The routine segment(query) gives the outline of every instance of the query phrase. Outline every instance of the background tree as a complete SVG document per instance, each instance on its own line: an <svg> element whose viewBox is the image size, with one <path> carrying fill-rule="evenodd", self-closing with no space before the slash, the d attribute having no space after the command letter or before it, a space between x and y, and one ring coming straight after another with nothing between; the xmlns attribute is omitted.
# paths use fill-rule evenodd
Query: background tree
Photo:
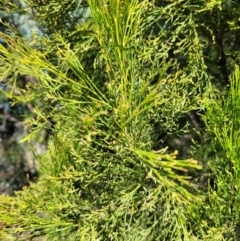
<svg viewBox="0 0 240 241"><path fill-rule="evenodd" d="M14 105L11 105L11 100L2 93L0 95L0 126L1 124L0 131L0 157L0 193L3 194L13 195L14 191L22 189L23 186L28 184L29 178L31 181L36 180L38 174L37 169L31 149L27 143L20 144L19 140L24 137L27 133L23 125L23 115L29 114L31 111L31 104L18 103ZM29 39L31 38L31 33L33 30L40 33L40 30L37 26L36 21L33 21L28 15L24 15L21 11L16 12L12 11L8 13L6 11L6 6L4 3L0 3L0 32L11 34L11 28L13 28L18 36ZM24 75L18 75L18 83L22 85L30 78ZM7 78L1 78L1 90L6 91L10 86L6 86L7 82ZM42 141L38 137L38 142L35 143L39 152L43 149ZM18 11L25 6L23 3L14 1L19 5ZM0 42L4 47L8 47L2 38ZM6 26L7 23L10 26Z"/></svg>

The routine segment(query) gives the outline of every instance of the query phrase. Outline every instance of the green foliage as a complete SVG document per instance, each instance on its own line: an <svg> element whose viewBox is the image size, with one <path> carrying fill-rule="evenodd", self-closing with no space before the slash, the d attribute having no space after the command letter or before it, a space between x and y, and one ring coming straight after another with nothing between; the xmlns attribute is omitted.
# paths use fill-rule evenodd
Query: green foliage
<svg viewBox="0 0 240 241"><path fill-rule="evenodd" d="M239 190L240 186L239 179L239 130L239 126L240 86L240 76L239 67L237 67L231 77L231 85L227 94L223 95L216 94L209 98L205 103L206 109L206 113L205 122L210 133L214 133L215 139L213 146L214 149L221 147L222 151L221 158L216 162L211 164L211 167L215 173L217 181L219 197L223 200L217 203L223 203L221 206L222 211L227 219L237 221L239 218Z"/></svg>
<svg viewBox="0 0 240 241"><path fill-rule="evenodd" d="M36 120L28 119L27 124L31 127L35 126L29 137L47 123L49 118L58 116L54 136L47 155L41 160L42 181L18 194L18 202L2 202L5 210L13 208L11 204L17 205L6 221L12 224L23 223L16 232L26 229L32 230L33 235L44 234L52 240L61 238L73 240L79 238L86 240L102 239L137 240L154 239L170 235L168 230L163 235L157 231L164 227L174 212L169 206L172 198L180 200L179 214L169 223L174 230L179 225L178 232L171 237L178 239L186 228L186 222L178 220L185 207L183 200L189 201L196 199L184 188L189 185L188 178L184 173L190 168L200 168L194 160L181 161L176 159L175 155L165 154L165 149L153 151L154 142L151 138L153 130L151 121L161 121L161 116L171 111L172 116L178 116L191 109L191 105L194 101L195 88L190 92L184 91L185 86L193 86L190 79L181 71L166 75L168 64L158 62L162 54L160 49L153 48L152 44L158 45L162 38L156 37L152 40L145 40L142 33L152 20L146 16L148 21L143 22L143 16L147 14L145 7L149 5L144 0L140 5L137 1L127 2L110 2L109 7L102 3L93 2L89 2L94 23L93 28L93 36L97 41L100 49L99 56L95 62L95 68L105 72L101 81L96 79L100 76L87 74L78 56L61 38L59 34L54 35L64 48L58 48L58 65L54 66L45 57L47 53L32 49L23 42L15 41L10 37L5 39L15 52L2 48L4 58L9 60L5 65L6 69L33 76L38 79L37 83L28 86L28 91L20 90L19 95L14 97L21 101L31 101L35 103ZM155 85L150 82L157 73L159 80ZM89 43L87 38L81 45L88 48ZM44 213L45 218L35 217L38 212ZM169 97L169 92L177 94ZM181 88L183 93L176 93ZM148 62L148 68L143 66ZM171 124L165 124L171 129ZM22 216L21 222L17 217Z"/></svg>
<svg viewBox="0 0 240 241"><path fill-rule="evenodd" d="M214 177L214 184L208 187L208 191L204 196L204 202L198 204L192 211L193 223L195 220L196 230L199 233L205 233L203 236L205 240L239 240L239 197L239 157L238 153L239 145L238 139L239 133L239 111L240 75L239 67L236 66L236 69L230 77L230 89L224 93L219 93L216 89L212 87L207 94L206 98L204 99L205 113L203 117L208 134L211 139L208 144L211 149L211 155L207 155L208 160L206 164ZM209 152L205 145L204 149L205 153ZM200 220L197 224L196 220Z"/></svg>
<svg viewBox="0 0 240 241"><path fill-rule="evenodd" d="M158 6L145 0L141 1L133 0L87 1L91 11L91 20L72 25L68 30L60 12L64 9L64 17L76 2L72 1L68 6L66 0L59 4L56 0L49 1L28 1L28 5L36 12L36 17L49 31L49 36L41 39L36 36L30 43L17 36L0 34L9 47L0 46L1 77L7 79L12 88L6 94L16 102L31 103L34 107L34 115L27 116L25 122L30 134L22 140L31 142L43 128L50 125L51 120L55 122L47 153L43 156L37 156L41 175L39 182L17 193L15 197L0 197L1 238L8 240L26 240L33 237L43 236L48 240L116 240L224 240L231 237L238 220L239 200L238 130L239 124L239 72L237 68L231 83L229 95L215 98L215 93L209 86L214 75L208 69L209 64L206 60L204 44L204 30L211 30L212 22L207 26L200 26L200 22L209 11L217 12L219 1L203 2L203 8L188 1L171 1L165 6ZM212 143L214 148L222 150L219 154L219 159L213 158L207 164L216 178L217 191L208 186L207 192L200 192L193 183L190 173L201 169L201 165L193 159L179 160L176 152L170 153L159 138L162 133L174 133L179 130L178 121L183 115L195 109L206 109L206 114L204 118L209 136L216 137ZM16 77L22 74L32 76L34 80L21 87ZM80 13L85 2L78 3ZM202 93L212 93L209 99ZM229 193L234 193L234 198L229 199Z"/></svg>

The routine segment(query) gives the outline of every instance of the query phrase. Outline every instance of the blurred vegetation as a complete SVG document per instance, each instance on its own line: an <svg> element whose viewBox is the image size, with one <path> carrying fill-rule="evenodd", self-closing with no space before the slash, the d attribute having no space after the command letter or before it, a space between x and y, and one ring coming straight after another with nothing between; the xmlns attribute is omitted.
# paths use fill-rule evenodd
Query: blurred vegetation
<svg viewBox="0 0 240 241"><path fill-rule="evenodd" d="M16 190L23 189L12 196L0 196L0 237L4 240L30 240L37 237L43 237L47 240L192 240L239 240L239 177L238 152L240 74L239 69L239 15L240 5L238 1L222 0L201 1L187 0L173 1L103 0L73 1L42 0L4 1L0 5L2 23L0 53L2 123L1 136L1 183L9 186L1 192L12 194ZM28 28L20 27L21 16L34 27L36 33L26 32Z"/></svg>

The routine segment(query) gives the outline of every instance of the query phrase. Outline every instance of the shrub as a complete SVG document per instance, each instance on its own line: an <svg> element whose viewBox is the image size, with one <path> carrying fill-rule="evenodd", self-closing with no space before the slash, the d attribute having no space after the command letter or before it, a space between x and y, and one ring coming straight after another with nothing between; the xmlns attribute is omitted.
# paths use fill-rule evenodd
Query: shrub
<svg viewBox="0 0 240 241"><path fill-rule="evenodd" d="M88 0L92 16L87 21L79 22L67 32L64 28L54 32L50 27L49 36L40 39L37 35L32 42L6 34L1 36L7 44L8 48L1 46L2 77L7 78L12 87L7 95L17 102L32 103L35 115L26 117L25 125L31 133L21 141L31 141L37 133L54 121L54 126L46 155L42 156L37 155L41 176L38 182L17 193L15 197L1 197L0 214L2 221L1 238L20 240L40 236L50 240L207 240L214 239L223 240L236 225L238 207L232 199L227 206L227 191L231 190L237 179L235 175L229 174L229 185L221 185L222 179L229 170L222 168L220 173L214 166L217 159L213 159L211 165L213 173L217 172L217 191L210 188L205 194L189 177L191 172L201 169L201 165L193 159L181 160L177 158L177 152L169 152L160 137L162 133L174 133L179 130L178 119L193 110L206 108L205 122L215 124L211 105L207 104L205 95L210 89L210 78L205 61L203 42L198 34L197 14L190 14L192 7L191 1L171 2L162 7L147 1L128 0L102 1ZM58 12L66 4L64 0L61 6L53 0L36 9L39 19L43 21L43 13L54 9ZM35 80L28 83L24 88L18 85L16 78L20 74L32 76ZM58 23L60 14L56 16L47 26ZM219 133L209 125L209 130L213 130L213 136ZM201 11L210 11L207 3ZM34 9L33 1L29 1L29 5ZM234 160L235 156L228 155L227 158ZM231 161L234 170L235 162Z"/></svg>

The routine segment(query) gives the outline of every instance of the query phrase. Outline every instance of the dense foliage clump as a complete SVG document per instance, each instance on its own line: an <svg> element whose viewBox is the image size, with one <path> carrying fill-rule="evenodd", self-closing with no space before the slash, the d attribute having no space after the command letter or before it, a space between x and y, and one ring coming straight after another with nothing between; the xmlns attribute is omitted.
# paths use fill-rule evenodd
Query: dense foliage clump
<svg viewBox="0 0 240 241"><path fill-rule="evenodd" d="M14 197L1 196L0 213L1 237L5 240L26 240L39 236L49 240L229 240L238 239L239 199L239 167L238 163L239 101L238 35L239 31L237 26L239 5L236 1L140 1L136 0L84 1L36 1L28 0L22 8L6 1L4 11L17 11L21 14L27 14L36 21L42 31L40 35L34 33L28 40L19 34L11 24L6 26L10 30L0 35L6 44L0 47L1 78L7 87L4 93L13 103L31 106L30 111L23 113L25 126L28 135L21 139L31 145L45 131L48 151L41 155L33 148L33 152L38 163L40 175L38 182L26 187ZM25 76L24 82L18 76Z"/></svg>

